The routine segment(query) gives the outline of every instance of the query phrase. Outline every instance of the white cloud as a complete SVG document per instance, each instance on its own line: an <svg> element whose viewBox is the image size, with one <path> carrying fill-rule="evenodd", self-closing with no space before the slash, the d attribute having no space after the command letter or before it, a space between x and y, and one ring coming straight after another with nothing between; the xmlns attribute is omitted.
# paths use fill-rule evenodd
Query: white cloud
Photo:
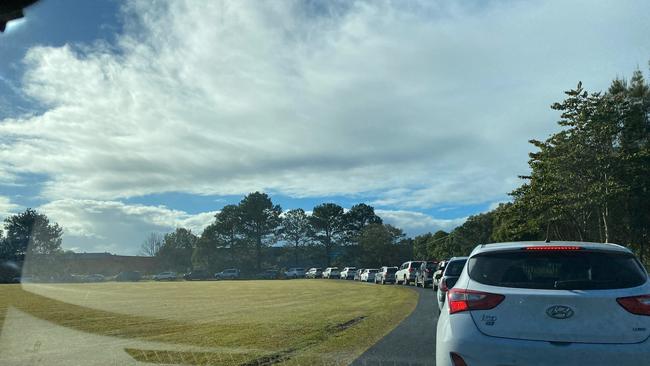
<svg viewBox="0 0 650 366"><path fill-rule="evenodd" d="M20 207L20 206L12 202L10 198L2 196L0 196L0 223L5 218L15 213Z"/></svg>
<svg viewBox="0 0 650 366"><path fill-rule="evenodd" d="M292 196L314 196L368 194L380 197L376 203L401 208L496 201L517 185L516 174L525 173L529 138L542 137L554 128L556 117L547 107L580 79L589 87L603 88L613 76L628 73L650 56L650 23L641 14L649 13L649 2L492 2L473 7L441 1L327 3L328 9L309 8L309 2L208 1L180 2L133 2L125 7L125 30L113 48L102 44L31 48L26 57L23 91L48 108L44 114L0 121L0 173L8 180L11 174L34 173L47 175L43 196L60 204L68 199L116 200L120 198L169 191L208 194L241 194L260 188ZM70 230L84 230L83 219Z"/></svg>
<svg viewBox="0 0 650 366"><path fill-rule="evenodd" d="M67 249L73 249L77 251L102 252L106 251L123 254L138 254L143 239L151 232L167 233L178 227L188 228L198 235L214 218L215 212L206 212L195 214L189 214L183 211L170 209L164 206L131 205L116 201L108 201L65 199L50 202L37 209L47 215L51 220L60 224L64 229L63 247Z"/></svg>
<svg viewBox="0 0 650 366"><path fill-rule="evenodd" d="M415 236L429 232L435 232L439 230L443 230L449 232L454 229L454 228L463 224L467 218L443 219L438 219L424 213L402 210L375 210L377 214L383 219L384 223L392 225L402 229L410 236Z"/></svg>

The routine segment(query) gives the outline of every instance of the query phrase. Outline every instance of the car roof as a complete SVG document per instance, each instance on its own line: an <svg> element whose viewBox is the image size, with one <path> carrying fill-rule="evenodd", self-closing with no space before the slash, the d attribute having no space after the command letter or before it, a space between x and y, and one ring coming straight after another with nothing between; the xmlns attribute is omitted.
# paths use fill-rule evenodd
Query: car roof
<svg viewBox="0 0 650 366"><path fill-rule="evenodd" d="M541 241L526 241L522 242L509 242L499 243L483 244L476 246L470 255L471 257L480 253L499 251L514 250L532 246L579 246L585 249L592 250L606 250L619 252L632 253L629 249L623 246L617 244L607 243L583 242L575 241L551 241L547 242Z"/></svg>

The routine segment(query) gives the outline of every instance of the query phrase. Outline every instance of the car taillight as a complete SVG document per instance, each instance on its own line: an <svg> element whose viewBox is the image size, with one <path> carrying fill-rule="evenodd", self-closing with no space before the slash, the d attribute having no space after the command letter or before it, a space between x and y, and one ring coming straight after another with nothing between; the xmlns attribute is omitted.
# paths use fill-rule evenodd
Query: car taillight
<svg viewBox="0 0 650 366"><path fill-rule="evenodd" d="M465 362L461 356L456 353L452 352L450 352L450 356L453 364L455 366L467 366L466 362Z"/></svg>
<svg viewBox="0 0 650 366"><path fill-rule="evenodd" d="M617 298L617 302L625 309L629 312L633 314L650 316L650 294L643 295L630 297Z"/></svg>
<svg viewBox="0 0 650 366"><path fill-rule="evenodd" d="M447 294L448 305L450 314L471 310L488 310L493 308L500 304L506 297L502 295L463 289L452 288Z"/></svg>
<svg viewBox="0 0 650 366"><path fill-rule="evenodd" d="M412 268L411 266L409 269L409 272L413 272L414 270L413 266Z"/></svg>

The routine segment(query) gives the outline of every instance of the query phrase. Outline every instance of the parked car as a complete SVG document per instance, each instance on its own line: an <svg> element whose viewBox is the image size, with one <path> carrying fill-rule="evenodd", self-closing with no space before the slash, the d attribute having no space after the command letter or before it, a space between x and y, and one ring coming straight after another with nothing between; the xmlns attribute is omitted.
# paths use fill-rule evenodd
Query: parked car
<svg viewBox="0 0 650 366"><path fill-rule="evenodd" d="M355 271L354 280L356 281L360 281L361 279L361 275L365 269L363 268L359 268L361 269L357 269L356 273Z"/></svg>
<svg viewBox="0 0 650 366"><path fill-rule="evenodd" d="M166 272L162 272L153 276L153 280L158 281L173 281L177 279L177 274L174 272L168 271Z"/></svg>
<svg viewBox="0 0 650 366"><path fill-rule="evenodd" d="M355 276L356 268L357 267L344 267L344 268L340 273L340 279L353 280Z"/></svg>
<svg viewBox="0 0 650 366"><path fill-rule="evenodd" d="M257 274L255 278L262 279L269 279L267 280L276 279L280 279L282 274L279 270L269 269Z"/></svg>
<svg viewBox="0 0 650 366"><path fill-rule="evenodd" d="M434 291L437 291L442 275L446 266L447 262L448 261L444 260L439 262L435 271L434 270L433 279L433 285L432 287Z"/></svg>
<svg viewBox="0 0 650 366"><path fill-rule="evenodd" d="M422 263L422 261L407 261L402 264L396 273L396 284L410 285L411 282L415 281L415 274L416 270Z"/></svg>
<svg viewBox="0 0 650 366"><path fill-rule="evenodd" d="M374 280L375 275L378 271L378 269L364 269L364 270L360 277L360 281L365 282L375 281Z"/></svg>
<svg viewBox="0 0 650 366"><path fill-rule="evenodd" d="M339 278L339 274L340 275L338 267L328 267L323 271L322 276L322 278L331 279L335 278Z"/></svg>
<svg viewBox="0 0 650 366"><path fill-rule="evenodd" d="M436 269L438 262L436 261L426 261L421 264L419 268L416 269L416 273L415 286L420 286L423 288L425 288L433 283L433 274Z"/></svg>
<svg viewBox="0 0 650 366"><path fill-rule="evenodd" d="M448 291L447 298L437 324L436 349L437 365L551 365L558 366L581 365L646 365L650 359L650 282L647 272L630 250L619 245L575 242L482 244L473 250L456 286Z"/></svg>
<svg viewBox="0 0 650 366"><path fill-rule="evenodd" d="M442 276L439 282L438 288L436 292L436 297L438 304L438 308L442 310L446 297L447 291L454 287L464 267L468 257L454 257L449 259Z"/></svg>
<svg viewBox="0 0 650 366"><path fill-rule="evenodd" d="M240 277L240 270L235 268L230 268L232 269L226 269L222 271L215 274L214 277L219 280L230 280L239 279Z"/></svg>
<svg viewBox="0 0 650 366"><path fill-rule="evenodd" d="M208 271L204 270L195 270L188 273L183 276L185 280L191 281L194 280L207 280L211 278L210 274Z"/></svg>
<svg viewBox="0 0 650 366"><path fill-rule="evenodd" d="M378 284L394 283L395 281L395 273L396 273L398 269L397 267L392 267L384 266L379 269L379 271L375 274L374 278L374 282Z"/></svg>
<svg viewBox="0 0 650 366"><path fill-rule="evenodd" d="M306 278L310 278L313 279L318 278L322 278L322 274L323 272L321 268L317 268L313 267L315 268L310 268L305 275Z"/></svg>
<svg viewBox="0 0 650 366"><path fill-rule="evenodd" d="M284 272L284 276L287 278L293 278L291 279L301 278L305 277L305 272L304 268L299 268L295 267L297 268L290 268L286 271Z"/></svg>
<svg viewBox="0 0 650 366"><path fill-rule="evenodd" d="M126 282L136 282L141 280L142 276L140 272L136 271L123 271L125 272L121 272L115 277L115 281Z"/></svg>

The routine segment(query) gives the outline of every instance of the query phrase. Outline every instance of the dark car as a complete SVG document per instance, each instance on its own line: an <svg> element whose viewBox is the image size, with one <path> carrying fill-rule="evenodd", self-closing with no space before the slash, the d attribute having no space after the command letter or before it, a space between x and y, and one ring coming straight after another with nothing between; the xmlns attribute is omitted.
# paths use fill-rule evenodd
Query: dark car
<svg viewBox="0 0 650 366"><path fill-rule="evenodd" d="M136 282L141 280L142 276L140 272L136 271L125 271L120 273L115 277L115 281L126 282Z"/></svg>
<svg viewBox="0 0 650 366"><path fill-rule="evenodd" d="M281 277L281 272L277 270L264 270L266 271L257 274L255 278L262 279L269 279L267 280L276 279L280 279Z"/></svg>
<svg viewBox="0 0 650 366"><path fill-rule="evenodd" d="M185 280L191 281L194 280L207 280L211 278L212 277L210 273L204 270L195 270L188 273L183 276Z"/></svg>
<svg viewBox="0 0 650 366"><path fill-rule="evenodd" d="M446 296L449 289L453 288L461 274L464 267L467 261L467 257L453 257L448 261L446 265L438 286L437 293L438 308L442 310L443 304L444 306Z"/></svg>
<svg viewBox="0 0 650 366"><path fill-rule="evenodd" d="M428 261L422 263L420 267L416 269L416 274L415 285L424 288L428 286L433 284L433 274L437 267L438 261Z"/></svg>

